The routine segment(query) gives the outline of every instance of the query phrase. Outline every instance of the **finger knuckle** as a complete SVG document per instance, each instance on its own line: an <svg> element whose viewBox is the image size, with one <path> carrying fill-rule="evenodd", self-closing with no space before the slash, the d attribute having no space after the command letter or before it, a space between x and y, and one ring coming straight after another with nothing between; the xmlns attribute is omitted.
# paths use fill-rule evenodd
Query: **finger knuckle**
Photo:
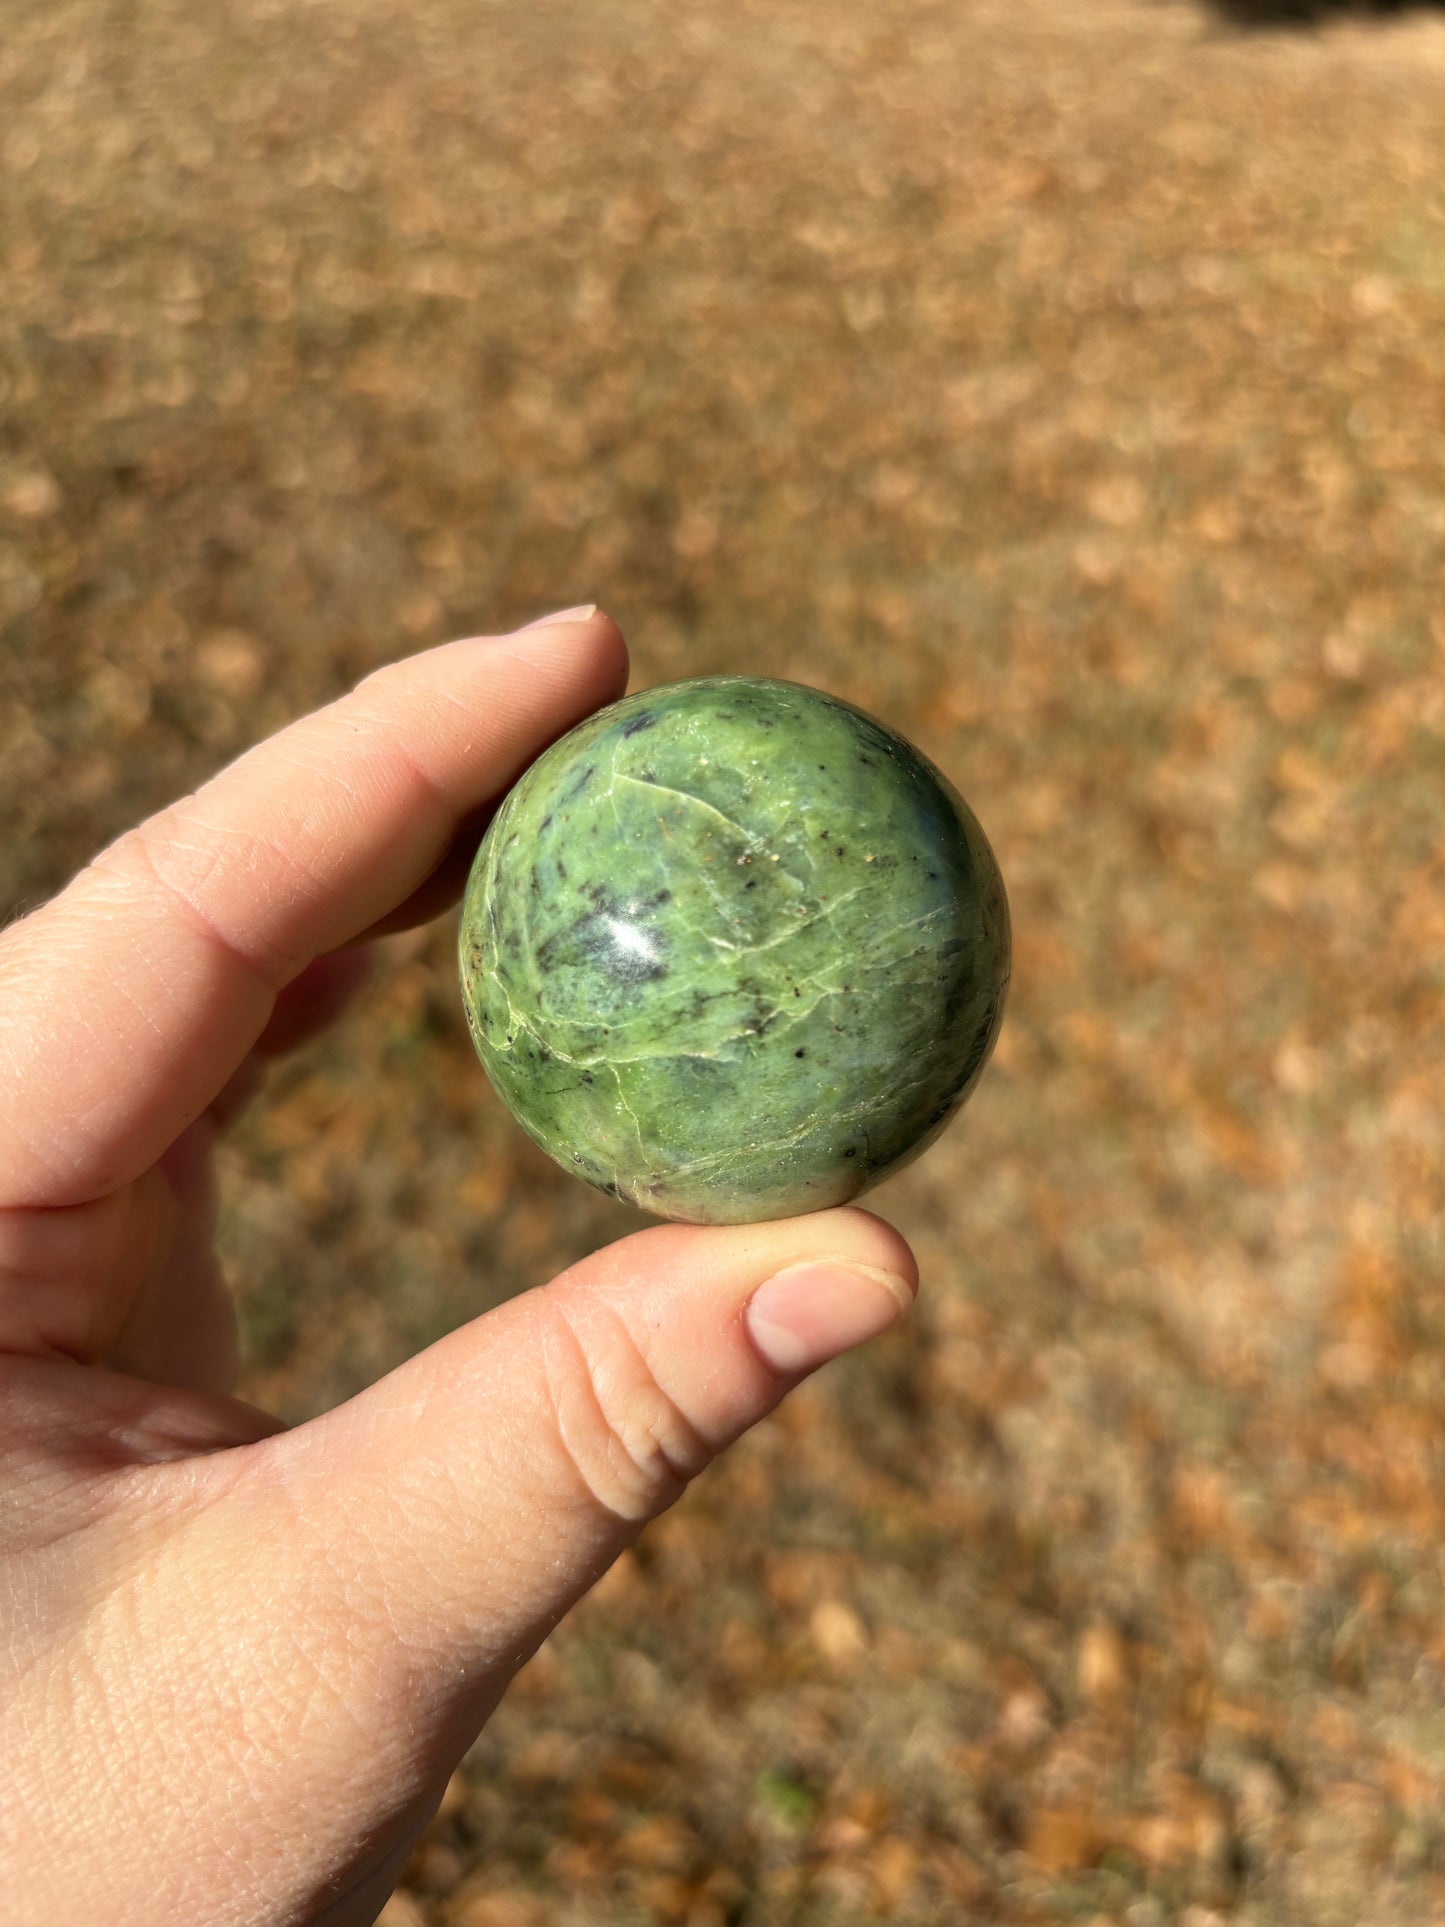
<svg viewBox="0 0 1445 1927"><path fill-rule="evenodd" d="M182 928L272 993L300 968L305 958L264 940L254 917L240 920L228 908L231 893L226 886L229 875L253 876L263 864L269 875L271 893L275 898L295 897L314 886L287 851L210 817L200 796L192 794L127 831L98 855L76 881L88 894L88 901L102 905L121 899L133 905L143 895L157 904L169 923Z"/></svg>
<svg viewBox="0 0 1445 1927"><path fill-rule="evenodd" d="M549 1321L542 1346L547 1394L557 1441L590 1502L623 1519L640 1522L667 1508L713 1456L702 1435L661 1385L641 1345L618 1312L594 1300L582 1305L558 1304Z"/></svg>

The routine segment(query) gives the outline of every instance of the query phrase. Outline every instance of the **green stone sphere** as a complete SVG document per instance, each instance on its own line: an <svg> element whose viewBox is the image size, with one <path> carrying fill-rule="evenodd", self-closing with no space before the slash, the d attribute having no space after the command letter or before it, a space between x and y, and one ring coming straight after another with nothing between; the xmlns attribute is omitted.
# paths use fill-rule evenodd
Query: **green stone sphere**
<svg viewBox="0 0 1445 1927"><path fill-rule="evenodd" d="M667 684L621 700L575 727L526 770L493 819L471 870L461 916L460 971L470 1032L491 1081L518 1123L561 1165L605 1191L664 1218L719 1224L773 1219L850 1201L926 1147L977 1083L1000 1027L1010 967L1009 913L997 862L972 811L937 769L904 739L849 703L790 682L729 675Z"/></svg>

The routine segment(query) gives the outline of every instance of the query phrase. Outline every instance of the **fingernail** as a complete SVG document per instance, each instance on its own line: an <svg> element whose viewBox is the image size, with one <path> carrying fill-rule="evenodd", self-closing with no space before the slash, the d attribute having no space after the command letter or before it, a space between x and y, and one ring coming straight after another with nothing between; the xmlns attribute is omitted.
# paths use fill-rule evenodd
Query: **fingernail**
<svg viewBox="0 0 1445 1927"><path fill-rule="evenodd" d="M746 1308L746 1322L752 1341L766 1362L780 1373L791 1376L810 1371L845 1351L881 1334L895 1323L913 1303L913 1292L901 1276L884 1270L834 1261L814 1261L783 1270L759 1287Z"/></svg>
<svg viewBox="0 0 1445 1927"><path fill-rule="evenodd" d="M524 625L516 633L523 633L528 630L569 622L582 622L590 619L597 614L597 604L588 604L550 613Z"/></svg>

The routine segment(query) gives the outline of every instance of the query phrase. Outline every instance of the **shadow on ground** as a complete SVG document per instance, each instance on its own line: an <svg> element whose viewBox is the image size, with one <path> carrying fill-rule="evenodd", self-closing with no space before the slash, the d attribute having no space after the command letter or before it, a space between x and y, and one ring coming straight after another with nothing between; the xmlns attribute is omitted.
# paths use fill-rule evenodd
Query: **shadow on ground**
<svg viewBox="0 0 1445 1927"><path fill-rule="evenodd" d="M1247 28L1274 29L1315 26L1338 20L1384 21L1397 19L1412 12L1438 10L1441 0L1206 0L1212 11L1231 25Z"/></svg>

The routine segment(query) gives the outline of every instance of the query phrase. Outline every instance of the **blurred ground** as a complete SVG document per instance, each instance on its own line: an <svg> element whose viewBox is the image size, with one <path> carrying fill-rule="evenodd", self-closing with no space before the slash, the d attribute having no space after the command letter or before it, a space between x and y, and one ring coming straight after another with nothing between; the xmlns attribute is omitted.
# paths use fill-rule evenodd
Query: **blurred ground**
<svg viewBox="0 0 1445 1927"><path fill-rule="evenodd" d="M395 1927L618 1923L1421 1923L1445 1918L1445 1520L1441 1069L1445 884L1445 20L1236 38L1193 9L1141 0L705 4L281 0L203 10L169 0L8 0L0 38L0 906L41 899L103 838L392 653L597 596L630 633L639 680L752 668L828 685L913 733L976 804L1009 878L1019 941L1012 1012L994 1069L947 1141L878 1199L918 1244L928 1289L909 1330L827 1374L699 1486L549 1643L457 1779L385 1919ZM250 1333L249 1394L297 1418L633 1221L553 1170L500 1115L470 1057L445 930L397 944L357 1014L282 1075L228 1152L225 1239Z"/></svg>

